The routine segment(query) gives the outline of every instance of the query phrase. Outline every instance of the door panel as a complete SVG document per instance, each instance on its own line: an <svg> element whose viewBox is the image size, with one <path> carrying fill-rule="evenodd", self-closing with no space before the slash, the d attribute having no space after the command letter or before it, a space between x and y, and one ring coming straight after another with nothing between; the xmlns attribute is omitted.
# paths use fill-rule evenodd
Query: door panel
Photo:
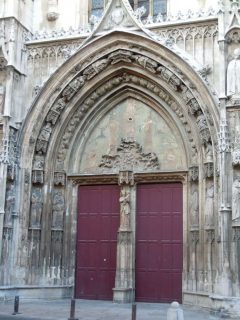
<svg viewBox="0 0 240 320"><path fill-rule="evenodd" d="M110 300L112 299L112 288L114 288L116 265L117 232L119 227L119 214L120 210L119 203L119 187L112 185L105 185L101 186L79 186L78 209L77 244L76 265L76 275L75 294L76 298Z"/></svg>
<svg viewBox="0 0 240 320"><path fill-rule="evenodd" d="M182 198L182 185L178 183L172 183L170 184L157 184L139 185L137 189L137 215L136 219L137 223L136 230L136 300L150 302L171 302L174 300L181 302L182 298L182 269L183 251Z"/></svg>

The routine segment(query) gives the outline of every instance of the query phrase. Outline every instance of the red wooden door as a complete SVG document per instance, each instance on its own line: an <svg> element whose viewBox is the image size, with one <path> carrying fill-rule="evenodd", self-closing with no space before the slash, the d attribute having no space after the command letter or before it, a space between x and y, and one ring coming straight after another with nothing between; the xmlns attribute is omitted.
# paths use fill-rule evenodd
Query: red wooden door
<svg viewBox="0 0 240 320"><path fill-rule="evenodd" d="M119 187L112 185L103 185L99 186L80 186L79 189L77 239L76 270L75 297L77 298L90 299L111 300L113 296L112 291L114 287L116 266L116 257L117 233L119 226Z"/></svg>
<svg viewBox="0 0 240 320"><path fill-rule="evenodd" d="M182 185L178 183L167 184L157 184L139 185L137 189L137 215L136 219L137 223L136 234L136 300L148 302L169 302L176 301L181 302L182 298L182 272L183 250L182 200Z"/></svg>

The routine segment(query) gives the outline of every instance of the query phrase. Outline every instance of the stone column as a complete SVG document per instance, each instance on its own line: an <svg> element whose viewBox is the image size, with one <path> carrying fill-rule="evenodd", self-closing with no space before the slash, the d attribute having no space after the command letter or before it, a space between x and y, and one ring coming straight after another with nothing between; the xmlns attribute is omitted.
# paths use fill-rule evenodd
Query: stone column
<svg viewBox="0 0 240 320"><path fill-rule="evenodd" d="M113 301L118 302L124 303L128 302L132 302L134 298L134 290L133 285L134 281L133 264L133 227L131 221L134 213L133 210L134 187L133 171L120 171L119 174L119 184L121 188L120 195L120 226L118 231L117 254L117 262L115 284Z"/></svg>
<svg viewBox="0 0 240 320"><path fill-rule="evenodd" d="M227 123L223 113L220 129L219 140L219 147L220 177L220 196L221 206L219 214L219 242L220 248L219 257L220 255L219 264L219 276L217 282L217 293L226 296L231 296L232 294L231 276L230 265L230 261L231 225L231 199L232 179L230 173L229 167L231 164L230 141Z"/></svg>

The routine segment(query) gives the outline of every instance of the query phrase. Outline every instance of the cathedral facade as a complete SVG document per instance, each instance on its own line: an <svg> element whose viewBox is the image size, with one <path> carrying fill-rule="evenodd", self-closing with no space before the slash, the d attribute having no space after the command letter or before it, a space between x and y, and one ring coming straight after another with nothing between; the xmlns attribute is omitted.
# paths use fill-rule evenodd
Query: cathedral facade
<svg viewBox="0 0 240 320"><path fill-rule="evenodd" d="M128 302L134 301L153 302L177 302L206 307L232 318L240 317L240 4L239 0L183 0L179 4L172 0L91 0L72 0L70 4L63 0L9 0L0 2L0 271L0 300L18 294L22 297L70 297Z"/></svg>

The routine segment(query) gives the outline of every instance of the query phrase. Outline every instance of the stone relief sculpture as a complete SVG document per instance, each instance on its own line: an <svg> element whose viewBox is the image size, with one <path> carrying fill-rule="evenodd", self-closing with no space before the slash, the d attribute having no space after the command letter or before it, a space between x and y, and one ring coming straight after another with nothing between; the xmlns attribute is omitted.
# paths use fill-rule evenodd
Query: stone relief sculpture
<svg viewBox="0 0 240 320"><path fill-rule="evenodd" d="M65 202L64 197L61 191L56 191L58 192L55 192L53 200L53 208L52 223L52 227L57 228L62 228L63 226L63 219L65 207Z"/></svg>
<svg viewBox="0 0 240 320"><path fill-rule="evenodd" d="M207 122L205 115L200 111L198 111L197 114L197 125L200 132L200 136L203 144L206 145L210 140L211 142L211 137Z"/></svg>
<svg viewBox="0 0 240 320"><path fill-rule="evenodd" d="M214 197L214 185L212 184L207 188L206 193L205 211L205 225L208 226L212 226L213 224L213 218L214 214L213 209L214 211L214 205L213 201Z"/></svg>
<svg viewBox="0 0 240 320"><path fill-rule="evenodd" d="M47 123L42 129L40 135L39 135L36 147L36 151L41 154L41 153L45 153L47 152L47 148L48 142L50 138L52 130L52 128L51 123Z"/></svg>
<svg viewBox="0 0 240 320"><path fill-rule="evenodd" d="M121 220L120 225L121 223L120 229L123 230L128 230L130 226L130 190L128 186L124 186L121 191L119 202L120 202L120 214Z"/></svg>
<svg viewBox="0 0 240 320"><path fill-rule="evenodd" d="M232 190L232 219L235 220L239 218L240 218L240 178L239 176L234 180Z"/></svg>
<svg viewBox="0 0 240 320"><path fill-rule="evenodd" d="M31 203L31 212L30 227L35 227L40 228L41 224L41 220L42 212L43 201L42 190L39 188L34 188L32 192Z"/></svg>
<svg viewBox="0 0 240 320"><path fill-rule="evenodd" d="M116 154L110 155L112 154L103 155L99 167L105 169L114 168L118 168L124 170L131 170L134 168L142 170L142 169L146 170L153 169L159 169L160 167L159 161L155 153L144 153L141 146L135 141L131 139L121 139L121 143L117 149Z"/></svg>
<svg viewBox="0 0 240 320"><path fill-rule="evenodd" d="M15 196L14 185L11 184L7 190L6 193L5 211L5 225L11 225L12 223L12 214L14 209L15 201Z"/></svg>
<svg viewBox="0 0 240 320"><path fill-rule="evenodd" d="M194 226L198 226L199 222L199 205L198 192L197 188L193 188L191 192L190 208L191 212L191 225Z"/></svg>
<svg viewBox="0 0 240 320"><path fill-rule="evenodd" d="M233 55L234 55L234 59L230 61L227 71L227 94L228 96L232 96L234 98L240 98L240 49L238 48L239 49L235 49Z"/></svg>

